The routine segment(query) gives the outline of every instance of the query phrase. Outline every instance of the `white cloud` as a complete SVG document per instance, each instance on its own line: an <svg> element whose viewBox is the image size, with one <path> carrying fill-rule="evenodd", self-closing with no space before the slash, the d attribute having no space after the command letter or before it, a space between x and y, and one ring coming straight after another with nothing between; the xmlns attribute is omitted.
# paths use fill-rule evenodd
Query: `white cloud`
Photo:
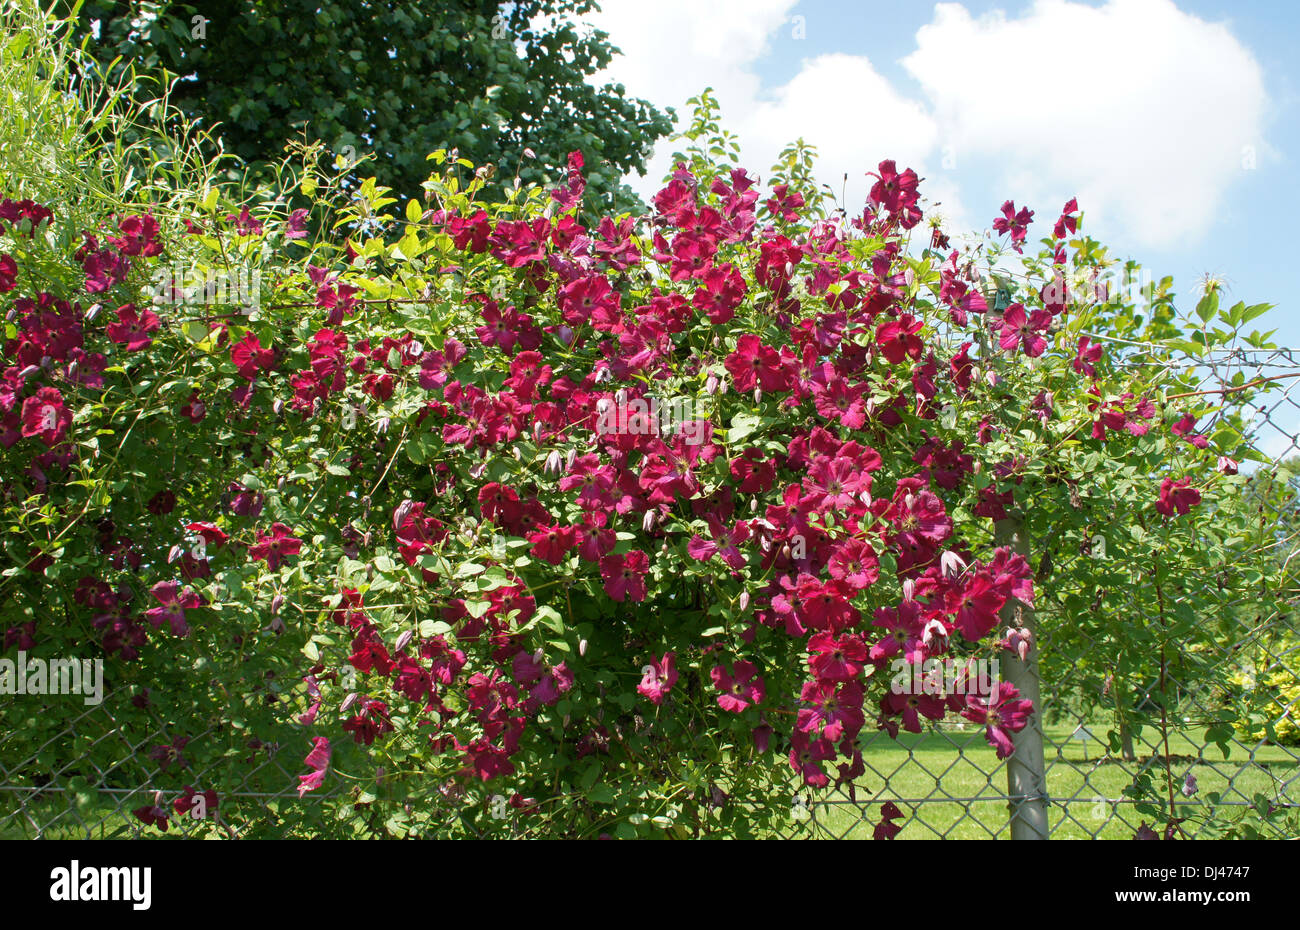
<svg viewBox="0 0 1300 930"><path fill-rule="evenodd" d="M804 59L797 74L783 86L763 87L760 64L774 42L792 40L797 0L604 0L602 11L589 17L623 52L597 80L622 82L631 94L677 109L684 120L686 99L712 85L721 104L723 124L741 138L743 164L755 174L765 174L783 145L801 136L819 149L819 178L839 192L847 172L846 205L855 210L864 201L867 171L888 156L928 177L922 192L940 202L949 231L988 224L993 217L967 217L962 206L962 181L968 201L1010 198L1034 208L1045 225L1067 198L1077 194L1093 232L1122 240L1125 246L1176 246L1204 237L1242 168L1243 148L1253 145L1261 158L1270 154L1262 135L1268 99L1260 66L1226 28L1180 11L1171 0L1112 0L1101 7L1065 0L1041 0L1016 19L999 11L977 19L958 3L936 3L931 21L916 32L916 49L901 62L924 94L913 100L883 77L860 50L872 37L844 35L843 51ZM670 145L661 141L644 179L628 179L643 194L652 193L669 167ZM959 171L943 170L952 156Z"/></svg>
<svg viewBox="0 0 1300 930"><path fill-rule="evenodd" d="M1059 204L1075 193L1090 216L1090 230L1121 232L1133 244L1168 247L1197 240L1209 229L1233 181L1240 179L1246 145L1265 153L1262 132L1267 99L1261 67L1224 26L1205 22L1179 10L1171 0L1114 0L1099 8L1058 0L1039 0L1022 18L1008 19L1001 11L976 20L958 3L936 4L933 20L917 32L917 49L902 62L928 95L945 144L956 156L995 159L1008 196L1039 208L1039 219L1051 221Z"/></svg>
<svg viewBox="0 0 1300 930"><path fill-rule="evenodd" d="M903 98L863 55L831 54L804 60L800 72L785 85L765 91L756 68L773 41L793 40L799 24L792 16L797 0L667 0L651 4L633 0L607 0L589 22L608 33L623 53L596 80L622 82L630 94L651 100L658 106L676 106L682 122L690 117L684 101L710 86L720 103L723 126L738 135L742 148L742 163L753 175L765 175L783 147L801 136L819 150L818 179L843 192L850 210L862 206L868 186L865 173L887 156L921 170L925 153L934 149L937 128L920 103ZM670 167L671 145L660 143L643 179L628 179L641 194L653 193ZM952 192L944 210L956 209L956 191Z"/></svg>

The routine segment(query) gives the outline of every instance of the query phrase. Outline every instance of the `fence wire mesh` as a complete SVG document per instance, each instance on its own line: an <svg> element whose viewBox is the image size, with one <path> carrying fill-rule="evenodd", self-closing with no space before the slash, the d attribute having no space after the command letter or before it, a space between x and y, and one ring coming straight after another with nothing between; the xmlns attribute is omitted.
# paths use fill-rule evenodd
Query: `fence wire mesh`
<svg viewBox="0 0 1300 930"><path fill-rule="evenodd" d="M1261 836L1292 837L1296 818L1277 817L1300 809L1300 622L1295 613L1300 543L1300 362L1295 349L1214 353L1186 361L1183 371L1215 402L1217 412L1199 428L1211 433L1219 419L1235 415L1260 459L1241 468L1252 477L1243 486L1261 527L1254 554L1278 569L1264 575L1247 560L1166 590L1152 587L1144 567L1109 558L1104 521L1082 542L1059 538L1050 527L1026 526L1025 547L1037 566L1034 623L1040 705L1031 725L1042 736L1042 799L1010 794L1007 765L992 753L979 726L949 719L914 734L862 733L863 772L846 784L815 792L793 783L774 832L786 838L871 838L887 801L899 807L900 838L1012 838L1012 815L1024 804L1041 800L1047 812L1041 831L1051 838L1127 838L1159 819L1140 786L1168 786L1181 809L1256 812ZM287 732L281 742L267 745L240 732L217 708L152 709L121 724L119 711L141 694L126 688L32 739L7 723L0 733L0 838L107 838L158 834L132 812L156 806L169 809L176 796L177 732L226 746L222 764L184 771L183 782L220 788L220 805L202 820L171 814L169 835L305 837L320 827L310 808L329 804L339 836L391 836L359 788L343 784L299 798L296 783L310 742L305 732ZM1172 615L1191 616L1202 635L1174 661L1163 655L1142 655L1141 640L1124 641L1088 618L1107 611L1128 617L1135 630L1160 624ZM439 818L457 817L457 801L436 785L410 790L419 781L404 783L406 809L423 808L426 835L437 835ZM1216 827L1187 822L1182 836L1214 836Z"/></svg>

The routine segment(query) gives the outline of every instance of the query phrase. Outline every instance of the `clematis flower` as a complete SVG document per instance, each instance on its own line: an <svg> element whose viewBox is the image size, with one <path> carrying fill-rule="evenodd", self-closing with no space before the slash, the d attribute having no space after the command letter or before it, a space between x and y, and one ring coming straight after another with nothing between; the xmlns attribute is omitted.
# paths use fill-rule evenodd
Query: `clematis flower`
<svg viewBox="0 0 1300 930"><path fill-rule="evenodd" d="M716 555L733 570L738 571L745 566L747 560L738 547L750 538L750 527L746 521L738 521L729 531L715 514L709 514L706 520L709 525L711 540L697 534L687 544L687 552L690 557L700 561L707 561Z"/></svg>
<svg viewBox="0 0 1300 930"><path fill-rule="evenodd" d="M216 791L211 789L199 792L191 785L186 785L181 796L173 801L173 808L179 816L189 815L197 806L206 815L216 811L218 807L218 796ZM198 798L202 798L202 805L200 808Z"/></svg>
<svg viewBox="0 0 1300 930"><path fill-rule="evenodd" d="M1011 352L1022 346L1027 357L1040 357L1047 347L1047 340L1042 334L1050 328L1052 321L1052 313L1045 309L1036 309L1029 315L1022 304L1016 303L1009 306L1004 312L999 345L1005 351Z"/></svg>
<svg viewBox="0 0 1300 930"><path fill-rule="evenodd" d="M649 558L643 551L633 550L625 554L610 554L600 559L600 567L606 593L615 600L621 602L626 600L641 601L645 599L647 591L644 576L649 569Z"/></svg>
<svg viewBox="0 0 1300 930"><path fill-rule="evenodd" d="M263 224L258 220L252 217L247 207L242 207L238 216L232 214L226 216L226 221L234 223L237 236L251 236L263 234Z"/></svg>
<svg viewBox="0 0 1300 930"><path fill-rule="evenodd" d="M292 211L286 222L285 232L284 236L286 240L295 240L307 238L307 232L305 226L305 222L309 214L308 209L300 208Z"/></svg>
<svg viewBox="0 0 1300 930"><path fill-rule="evenodd" d="M264 559L271 570L277 570L286 556L298 555L303 541L293 536L289 527L277 522L272 524L270 533L260 532L256 543L249 548L249 555L255 559Z"/></svg>
<svg viewBox="0 0 1300 930"><path fill-rule="evenodd" d="M0 293L11 291L16 287L17 266L15 261L10 254L0 254Z"/></svg>
<svg viewBox="0 0 1300 930"><path fill-rule="evenodd" d="M72 412L64 406L62 394L56 388L44 387L23 402L21 416L22 424L21 435L27 438L39 438L47 447L53 447L62 440L72 422Z"/></svg>
<svg viewBox="0 0 1300 930"><path fill-rule="evenodd" d="M827 631L814 634L808 641L808 666L819 681L847 681L857 677L861 672L868 657L868 649L860 636L853 634L836 635Z"/></svg>
<svg viewBox="0 0 1300 930"><path fill-rule="evenodd" d="M893 840L903 829L892 821L901 819L905 816L891 800L881 805L881 819L873 831L873 840Z"/></svg>
<svg viewBox="0 0 1300 930"><path fill-rule="evenodd" d="M119 307L117 311L118 321L109 325L106 329L106 334L111 341L125 346L129 352L139 351L149 346L152 340L149 334L157 330L161 325L159 318L151 311L138 312L134 304L126 304Z"/></svg>
<svg viewBox="0 0 1300 930"><path fill-rule="evenodd" d="M201 597L192 589L188 587L182 588L177 582L158 582L149 591L161 606L147 610L145 616L154 627L159 628L165 620L170 626L172 633L180 638L188 635L189 628L185 615L186 610L201 607L204 603Z"/></svg>
<svg viewBox="0 0 1300 930"><path fill-rule="evenodd" d="M1191 507L1200 504L1202 498L1200 493L1197 489L1190 486L1190 478L1185 477L1175 480L1166 477L1162 483L1156 508L1158 512L1170 518L1176 514L1180 516L1188 514Z"/></svg>
<svg viewBox="0 0 1300 930"><path fill-rule="evenodd" d="M827 570L832 578L855 590L863 590L874 584L879 577L879 560L874 548L864 540L856 539L848 539L839 545L827 563Z"/></svg>
<svg viewBox="0 0 1300 930"><path fill-rule="evenodd" d="M1033 212L1024 207L1017 212L1013 201L1007 200L1001 207L1002 216L994 220L993 225L994 230L1001 234L1010 234L1012 245L1017 252L1023 252L1022 248L1027 236L1027 227L1032 222Z"/></svg>
<svg viewBox="0 0 1300 930"><path fill-rule="evenodd" d="M962 716L976 723L985 724L987 741L994 747L998 758L1006 759L1015 751L1011 735L1023 729L1028 722L1033 709L1032 702L1020 698L1018 690L1008 682L999 681L991 695L966 695L966 707L961 712Z"/></svg>
<svg viewBox="0 0 1300 930"><path fill-rule="evenodd" d="M761 703L766 689L762 677L758 675L756 665L746 660L742 660L734 663L730 674L720 665L713 668L710 673L711 680L721 693L717 700L721 708L733 713L739 713L753 704Z"/></svg>
<svg viewBox="0 0 1300 930"><path fill-rule="evenodd" d="M314 739L313 748L306 757L304 762L312 771L308 774L299 776L300 784L298 790L300 798L308 792L319 788L323 783L325 775L329 765L332 752L330 741L327 737L318 737Z"/></svg>
<svg viewBox="0 0 1300 930"><path fill-rule="evenodd" d="M797 730L792 734L789 760L792 768L804 778L805 784L815 787L823 787L828 784L829 780L821 764L835 757L835 751L829 739L823 736L812 740L806 733Z"/></svg>
<svg viewBox="0 0 1300 930"><path fill-rule="evenodd" d="M1096 377L1095 365L1102 358L1103 350L1100 344L1091 344L1088 336L1081 336L1078 341L1075 360L1071 363L1074 370L1089 377Z"/></svg>
<svg viewBox="0 0 1300 930"><path fill-rule="evenodd" d="M652 662L647 666L637 690L642 695L658 706L678 679L678 674L675 667L675 653L670 651L659 660Z"/></svg>

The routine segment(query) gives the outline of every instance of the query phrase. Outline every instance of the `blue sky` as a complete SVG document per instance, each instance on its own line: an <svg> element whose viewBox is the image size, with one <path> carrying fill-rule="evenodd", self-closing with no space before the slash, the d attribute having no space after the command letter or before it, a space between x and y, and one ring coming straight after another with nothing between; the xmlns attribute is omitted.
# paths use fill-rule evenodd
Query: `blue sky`
<svg viewBox="0 0 1300 930"><path fill-rule="evenodd" d="M1300 312L1291 296L1291 225L1300 212L1297 170L1300 5L1279 0L969 0L940 4L915 0L605 0L594 20L624 52L607 75L656 104L676 106L708 84L717 90L726 124L740 135L750 169L764 174L782 144L801 134L820 148L825 179L839 189L844 172L850 173L849 206L861 205L865 173L886 156L918 168L952 231L985 229L1008 197L1037 211L1031 235L1044 233L1066 199L1077 193L1090 233L1158 275L1173 274L1180 305L1190 305L1197 279L1207 271L1226 278L1229 299L1278 305L1261 323L1281 345L1300 346ZM653 191L667 164L663 145L639 190Z"/></svg>

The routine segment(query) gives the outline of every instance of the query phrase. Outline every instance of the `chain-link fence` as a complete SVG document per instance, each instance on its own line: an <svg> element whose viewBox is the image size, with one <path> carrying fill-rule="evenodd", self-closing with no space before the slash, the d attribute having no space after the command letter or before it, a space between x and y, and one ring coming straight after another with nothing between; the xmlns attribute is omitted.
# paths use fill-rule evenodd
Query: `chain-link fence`
<svg viewBox="0 0 1300 930"><path fill-rule="evenodd" d="M1259 836L1293 836L1300 796L1300 624L1295 611L1300 529L1296 490L1300 445L1300 364L1293 349L1206 354L1184 366L1216 411L1197 428L1211 434L1222 419L1247 436L1260 460L1240 463L1242 500L1260 531L1230 553L1249 549L1250 559L1205 560L1202 577L1172 582L1141 560L1117 558L1104 520L1081 543L1056 536L1051 527L1004 525L1002 529L1036 567L1036 610L1007 618L1009 625L1031 629L1034 645L1027 665L1010 658L1006 677L1036 699L1038 710L1009 760L997 760L980 726L950 718L919 733L863 732L863 774L840 786L815 793L796 785L783 836L869 838L887 801L899 808L902 838L1129 838L1146 825L1163 831L1171 808L1185 819L1174 828L1177 836L1214 836L1247 813ZM175 707L164 717L146 707L150 727L121 727L117 712L140 693L120 690L35 741L7 722L0 736L0 837L115 837L157 832L133 812L157 806L169 811L171 833L195 833L197 820L173 814L175 766L187 750L174 737ZM287 736L292 744L266 745L244 737L210 710L198 719L214 721L189 740L220 739L230 746L221 763L185 773L184 782L221 789L219 807L208 813L204 834L312 836L312 806L327 803L351 836L385 835L360 788L343 784L299 798L296 781L310 746L306 731ZM1187 623L1198 633L1178 650L1156 650L1142 632ZM411 805L446 809L423 820L436 836L439 817L455 816L456 801L432 788ZM23 726L42 727L39 714Z"/></svg>
<svg viewBox="0 0 1300 930"><path fill-rule="evenodd" d="M1300 799L1300 620L1296 613L1300 544L1300 363L1295 349L1213 352L1185 361L1184 369L1217 411L1196 426L1208 435L1226 418L1245 435L1261 460L1242 463L1244 506L1254 513L1259 530L1244 564L1226 564L1199 585L1152 591L1150 565L1121 564L1107 571L1106 526L1070 551L1051 532L1018 540L1037 568L1035 615L1007 619L1033 627L1036 654L1014 683L1038 696L1033 724L1016 737L1017 752L1003 763L996 759L975 724L932 724L926 732L891 738L883 732L863 736L865 775L823 797L796 803L794 835L865 838L871 836L885 801L898 806L903 838L1132 838L1145 826L1163 832L1168 819L1149 797L1172 790L1172 807L1187 819L1173 830L1180 837L1215 836L1249 813L1254 836L1295 838ZM1113 625L1086 622L1086 616L1118 611L1132 630L1157 627L1176 612L1204 633L1182 654L1131 655L1144 641L1115 642ZM1080 571L1079 559L1099 568Z"/></svg>

